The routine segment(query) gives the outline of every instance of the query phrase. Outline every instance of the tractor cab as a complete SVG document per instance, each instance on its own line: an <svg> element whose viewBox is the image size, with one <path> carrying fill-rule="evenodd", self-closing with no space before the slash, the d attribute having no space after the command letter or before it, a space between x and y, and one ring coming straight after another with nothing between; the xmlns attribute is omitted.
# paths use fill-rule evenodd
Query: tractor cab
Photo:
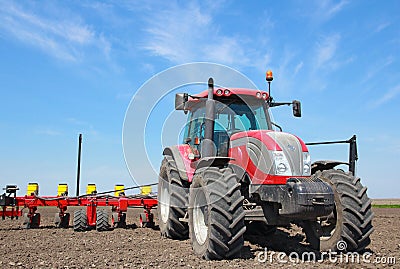
<svg viewBox="0 0 400 269"><path fill-rule="evenodd" d="M234 134L254 130L271 130L271 123L268 112L266 100L262 96L267 94L265 93L257 92L253 90L241 89L215 89L215 111L213 139L214 143L216 156L227 157L228 153L230 137ZM203 93L189 99L186 108L189 113L188 118L188 122L185 129L183 142L190 145L201 153L201 143L204 138L205 125L206 119L206 100Z"/></svg>

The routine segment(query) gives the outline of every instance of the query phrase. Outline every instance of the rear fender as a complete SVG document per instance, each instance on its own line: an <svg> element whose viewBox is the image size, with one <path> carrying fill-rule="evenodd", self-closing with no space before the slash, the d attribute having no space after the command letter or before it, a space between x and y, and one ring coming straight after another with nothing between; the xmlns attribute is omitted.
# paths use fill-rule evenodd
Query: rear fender
<svg viewBox="0 0 400 269"><path fill-rule="evenodd" d="M240 179L243 181L245 178L246 176L250 181L250 177L245 170L245 169L240 166L236 164L229 163L229 165L228 165L238 177Z"/></svg>
<svg viewBox="0 0 400 269"><path fill-rule="evenodd" d="M339 165L343 165L342 164L349 166L349 163L339 161L325 160L320 160L313 163L312 162L311 169L311 173L314 174L318 171L323 171L332 169Z"/></svg>

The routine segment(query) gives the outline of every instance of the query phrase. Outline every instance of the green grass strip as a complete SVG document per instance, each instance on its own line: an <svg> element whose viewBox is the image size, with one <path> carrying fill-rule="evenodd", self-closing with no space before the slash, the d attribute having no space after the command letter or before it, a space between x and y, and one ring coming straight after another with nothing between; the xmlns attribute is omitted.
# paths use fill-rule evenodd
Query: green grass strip
<svg viewBox="0 0 400 269"><path fill-rule="evenodd" d="M392 204L394 205L386 204L373 204L372 207L375 208L400 208L400 205L398 204Z"/></svg>

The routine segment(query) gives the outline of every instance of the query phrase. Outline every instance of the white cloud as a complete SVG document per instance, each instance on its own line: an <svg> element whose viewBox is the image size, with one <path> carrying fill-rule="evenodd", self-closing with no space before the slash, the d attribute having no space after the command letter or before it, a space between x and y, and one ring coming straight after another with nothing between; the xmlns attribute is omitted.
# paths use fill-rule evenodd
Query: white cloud
<svg viewBox="0 0 400 269"><path fill-rule="evenodd" d="M376 75L377 74L378 74L385 68L390 65L394 62L394 57L392 56L390 56L382 60L380 58L379 61L375 63L371 63L368 69L368 71L363 80L362 79L362 83L366 83L367 82L371 79L374 79Z"/></svg>
<svg viewBox="0 0 400 269"><path fill-rule="evenodd" d="M330 36L325 37L322 41L317 44L316 57L316 68L317 68L321 67L329 63L329 61L333 58L338 46L338 44L341 38L339 34L335 34Z"/></svg>
<svg viewBox="0 0 400 269"><path fill-rule="evenodd" d="M390 101L396 97L400 94L400 84L398 84L390 89L380 98L375 101L372 105L372 107L378 107Z"/></svg>
<svg viewBox="0 0 400 269"><path fill-rule="evenodd" d="M112 47L112 45L103 34L100 34L98 38L99 43L99 47L103 52L103 53L108 60L110 59L110 54Z"/></svg>
<svg viewBox="0 0 400 269"><path fill-rule="evenodd" d="M62 134L61 132L50 128L44 128L46 129L35 130L36 134L42 135L53 136L58 136Z"/></svg>
<svg viewBox="0 0 400 269"><path fill-rule="evenodd" d="M375 29L375 32L378 33L390 26L392 24L389 22L385 22L378 24Z"/></svg>
<svg viewBox="0 0 400 269"><path fill-rule="evenodd" d="M316 0L312 1L307 1L307 4L305 4L301 1L298 2L299 6L297 13L297 16L301 17L305 17L309 19L313 27L317 27L324 23L325 23L333 18L345 8L349 2L345 0L338 1L336 0Z"/></svg>
<svg viewBox="0 0 400 269"><path fill-rule="evenodd" d="M239 62L243 65L249 64L249 60L247 57L243 47L238 43L238 39L234 38L227 37L223 37L218 40L218 44L210 44L204 46L204 52L205 58L231 65L235 64Z"/></svg>
<svg viewBox="0 0 400 269"><path fill-rule="evenodd" d="M255 37L251 40L247 37L240 36L233 34L229 35L225 34L221 34L216 14L221 5L214 5L208 8L206 13L203 6L192 2L186 6L168 3L170 4L165 7L151 16L151 20L147 20L145 30L148 36L145 39L144 49L148 51L153 55L160 56L174 63L182 63L194 61L215 61L219 63L231 65L238 67L248 66L266 69L262 65L269 61L269 52L261 51L255 51L254 47ZM268 25L273 23L269 20Z"/></svg>
<svg viewBox="0 0 400 269"><path fill-rule="evenodd" d="M74 125L75 131L80 133L89 134L94 136L98 136L99 134L99 132L95 129L94 125L90 123L76 118L71 117L66 119L66 121L72 125Z"/></svg>
<svg viewBox="0 0 400 269"><path fill-rule="evenodd" d="M199 6L192 5L187 7L179 7L176 5L172 5L167 8L156 13L148 22L149 26L145 29L149 36L147 43L144 47L155 55L163 57L175 63L182 63L192 60L199 52L198 44L201 43L201 39L207 39L207 29L209 29L211 25L211 17L206 13L202 13Z"/></svg>
<svg viewBox="0 0 400 269"><path fill-rule="evenodd" d="M299 62L296 66L294 71L294 75L298 75L297 74L302 68L304 64L302 60L301 62Z"/></svg>
<svg viewBox="0 0 400 269"><path fill-rule="evenodd" d="M119 92L121 93L117 93L116 98L118 100L123 100L130 101L132 99L133 95L133 93L131 92Z"/></svg>
<svg viewBox="0 0 400 269"><path fill-rule="evenodd" d="M368 137L361 138L360 142L363 143L368 143L370 147L379 152L389 152L393 154L397 154L400 153L400 141L398 137L395 133L385 133L379 132L381 133L369 133ZM385 141L385 143L381 143L381 141Z"/></svg>
<svg viewBox="0 0 400 269"><path fill-rule="evenodd" d="M324 90L328 85L329 80L328 76L330 76L332 72L345 65L347 65L355 61L356 56L350 55L345 55L340 52L341 35L338 33L328 35L320 38L319 40L311 51L314 58L311 58L310 65L311 69L309 74L311 83L309 84L310 88L317 90Z"/></svg>
<svg viewBox="0 0 400 269"><path fill-rule="evenodd" d="M146 72L151 74L155 74L156 70L155 66L153 64L147 63L143 63L143 64L141 69Z"/></svg>
<svg viewBox="0 0 400 269"><path fill-rule="evenodd" d="M40 49L44 52L56 58L67 61L79 61L85 53L84 48L98 48L106 57L110 53L111 45L102 34L98 35L92 30L90 26L79 22L79 18L68 17L51 19L47 17L41 16L37 10L23 8L15 2L8 2L2 6L0 13L0 31L9 35L21 42Z"/></svg>
<svg viewBox="0 0 400 269"><path fill-rule="evenodd" d="M67 118L66 121L72 124L77 125L88 125L88 123L84 121L74 118L70 117L72 118Z"/></svg>
<svg viewBox="0 0 400 269"><path fill-rule="evenodd" d="M340 1L340 2L329 0L318 0L317 3L317 7L315 12L317 13L319 17L323 19L328 20L334 16L342 10L348 3L348 1L344 0Z"/></svg>
<svg viewBox="0 0 400 269"><path fill-rule="evenodd" d="M343 9L344 6L347 5L348 1L343 1L343 0L339 2L340 3L328 5L327 14L328 16L332 16L334 15Z"/></svg>
<svg viewBox="0 0 400 269"><path fill-rule="evenodd" d="M279 98L289 98L293 95L293 90L297 88L295 76L303 67L303 61L298 62L299 57L299 53L297 50L290 47L283 47L282 50L282 54L273 62L271 67L275 75L273 76L277 79L272 83L274 84L273 89L279 89ZM278 97L278 92L274 92L277 96L274 97Z"/></svg>

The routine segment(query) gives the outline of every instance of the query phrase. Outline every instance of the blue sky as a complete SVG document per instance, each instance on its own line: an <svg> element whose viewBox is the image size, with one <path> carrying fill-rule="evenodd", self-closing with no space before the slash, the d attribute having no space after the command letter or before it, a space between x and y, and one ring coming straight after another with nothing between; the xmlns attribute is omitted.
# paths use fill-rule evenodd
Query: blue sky
<svg viewBox="0 0 400 269"><path fill-rule="evenodd" d="M358 174L369 188L370 197L400 197L397 190L399 177L396 171L400 155L399 122L400 78L400 1L151 1L0 1L0 88L1 92L0 119L0 185L16 183L24 192L29 181L39 182L42 194L55 194L58 183L69 182L71 193L75 193L76 161L78 133L83 133L82 188L88 183L96 182L100 190L111 190L115 183L133 184L125 164L122 147L122 127L126 110L136 91L152 76L170 67L188 62L207 61L227 65L245 74L260 88L266 88L264 75L267 68L274 71L272 90L275 99L286 101L297 99L302 101L303 117L295 120L287 107L273 109L274 119L288 132L295 133L306 141L346 139L357 133L359 146ZM310 148L312 159L347 159L347 146L329 146L320 149ZM155 182L156 178L142 178L147 182ZM153 157L155 163L159 162L159 157Z"/></svg>

